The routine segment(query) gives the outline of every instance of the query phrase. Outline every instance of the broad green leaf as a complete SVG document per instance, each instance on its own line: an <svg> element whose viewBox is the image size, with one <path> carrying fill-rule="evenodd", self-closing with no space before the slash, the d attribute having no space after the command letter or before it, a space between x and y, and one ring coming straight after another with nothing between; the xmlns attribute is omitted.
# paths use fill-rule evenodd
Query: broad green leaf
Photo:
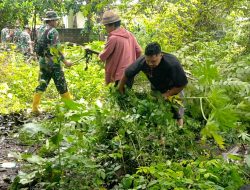
<svg viewBox="0 0 250 190"><path fill-rule="evenodd" d="M123 188L128 189L131 187L133 180L134 179L130 176L126 176L126 177L122 179L122 182Z"/></svg>
<svg viewBox="0 0 250 190"><path fill-rule="evenodd" d="M39 132L41 132L45 134L47 134L50 132L45 128L40 125L42 124L34 123L27 123L23 125L22 131L24 131L30 133L32 135L34 135L38 133Z"/></svg>
<svg viewBox="0 0 250 190"><path fill-rule="evenodd" d="M56 145L58 145L63 139L63 135L61 134L57 134L52 137L51 138L51 142L55 144Z"/></svg>
<svg viewBox="0 0 250 190"><path fill-rule="evenodd" d="M244 143L245 142L247 141L250 142L250 135L248 133L244 132L240 133L240 135L238 137L242 139Z"/></svg>
<svg viewBox="0 0 250 190"><path fill-rule="evenodd" d="M229 158L233 160L241 160L243 159L239 156L233 154L229 154L227 155L228 157Z"/></svg>
<svg viewBox="0 0 250 190"><path fill-rule="evenodd" d="M249 168L250 168L250 154L248 155L247 155L245 159L246 159L246 162Z"/></svg>
<svg viewBox="0 0 250 190"><path fill-rule="evenodd" d="M44 162L44 159L41 157L37 155L33 155L27 158L27 160L28 162L40 165L41 164Z"/></svg>
<svg viewBox="0 0 250 190"><path fill-rule="evenodd" d="M19 182L24 185L25 185L33 181L35 177L38 172L39 171L34 171L28 174L20 171L18 175L20 177L20 181Z"/></svg>

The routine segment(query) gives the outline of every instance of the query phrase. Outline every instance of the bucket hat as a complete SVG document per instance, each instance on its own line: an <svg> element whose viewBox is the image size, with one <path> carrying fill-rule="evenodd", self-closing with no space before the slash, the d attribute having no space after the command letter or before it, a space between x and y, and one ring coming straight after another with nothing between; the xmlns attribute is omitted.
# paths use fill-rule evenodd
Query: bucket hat
<svg viewBox="0 0 250 190"><path fill-rule="evenodd" d="M120 19L119 15L118 15L112 11L110 10L105 12L104 12L101 23L105 25L117 22L118 21L120 21Z"/></svg>
<svg viewBox="0 0 250 190"><path fill-rule="evenodd" d="M46 17L42 19L45 21L48 20L57 20L61 18L59 17L58 17L57 13L54 11L47 11L46 13Z"/></svg>

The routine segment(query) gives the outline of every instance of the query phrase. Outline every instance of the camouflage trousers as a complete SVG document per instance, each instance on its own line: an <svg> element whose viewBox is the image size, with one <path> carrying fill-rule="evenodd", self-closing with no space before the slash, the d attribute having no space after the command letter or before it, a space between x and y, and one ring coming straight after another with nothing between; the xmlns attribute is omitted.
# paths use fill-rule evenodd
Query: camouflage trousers
<svg viewBox="0 0 250 190"><path fill-rule="evenodd" d="M52 63L53 64L48 64L40 63L39 83L39 85L37 86L35 91L38 92L45 92L47 87L48 86L51 79L53 79L54 82L58 92L61 94L68 92L67 85L64 75L64 73L60 64L56 64Z"/></svg>

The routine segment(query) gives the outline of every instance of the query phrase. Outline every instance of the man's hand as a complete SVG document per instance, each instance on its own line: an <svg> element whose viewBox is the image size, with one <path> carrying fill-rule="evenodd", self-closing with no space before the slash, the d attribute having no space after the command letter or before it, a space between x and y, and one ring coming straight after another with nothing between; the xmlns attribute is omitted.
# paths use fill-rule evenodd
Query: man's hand
<svg viewBox="0 0 250 190"><path fill-rule="evenodd" d="M122 94L126 93L125 92L125 85L127 80L128 80L126 76L124 75L120 81L118 87L118 91Z"/></svg>
<svg viewBox="0 0 250 190"><path fill-rule="evenodd" d="M164 99L168 101L173 102L173 100L175 96L176 95L171 96L169 93L169 91L166 92L162 94L162 95Z"/></svg>
<svg viewBox="0 0 250 190"><path fill-rule="evenodd" d="M72 62L65 60L64 59L64 63L66 67L71 67L73 65Z"/></svg>
<svg viewBox="0 0 250 190"><path fill-rule="evenodd" d="M163 96L165 100L169 100L170 96L171 97L169 93L169 91L166 92L161 95Z"/></svg>
<svg viewBox="0 0 250 190"><path fill-rule="evenodd" d="M119 85L118 88L118 92L119 90L120 94L124 94L125 90L124 86Z"/></svg>

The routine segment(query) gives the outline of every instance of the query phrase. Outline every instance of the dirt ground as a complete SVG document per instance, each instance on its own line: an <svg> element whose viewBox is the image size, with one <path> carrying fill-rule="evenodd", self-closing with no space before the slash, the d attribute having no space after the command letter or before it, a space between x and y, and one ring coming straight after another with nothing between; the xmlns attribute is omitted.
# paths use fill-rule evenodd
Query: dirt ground
<svg viewBox="0 0 250 190"><path fill-rule="evenodd" d="M7 190L10 185L18 173L19 165L16 161L14 157L12 156L12 152L23 152L27 151L28 147L26 146L21 145L16 138L18 134L19 128L25 123L29 121L25 116L24 112L20 112L18 113L4 114L0 115L0 169L0 189L3 190Z"/></svg>
<svg viewBox="0 0 250 190"><path fill-rule="evenodd" d="M34 117L29 114L25 111L15 112L17 113L4 114L0 114L0 190L6 190L8 189L18 173L20 169L20 163L17 162L12 153L30 153L34 152L34 147L23 144L18 138L19 132L23 125L27 123L34 122L38 122L48 118L48 115L41 114L40 116Z"/></svg>
<svg viewBox="0 0 250 190"><path fill-rule="evenodd" d="M16 176L18 172L19 166L13 157L11 157L11 152L24 152L27 147L24 147L17 144L13 138L6 136L2 136L0 142L0 150L1 148L0 157L0 165L1 163L0 172L0 188L1 190L5 190L8 189L9 186Z"/></svg>

